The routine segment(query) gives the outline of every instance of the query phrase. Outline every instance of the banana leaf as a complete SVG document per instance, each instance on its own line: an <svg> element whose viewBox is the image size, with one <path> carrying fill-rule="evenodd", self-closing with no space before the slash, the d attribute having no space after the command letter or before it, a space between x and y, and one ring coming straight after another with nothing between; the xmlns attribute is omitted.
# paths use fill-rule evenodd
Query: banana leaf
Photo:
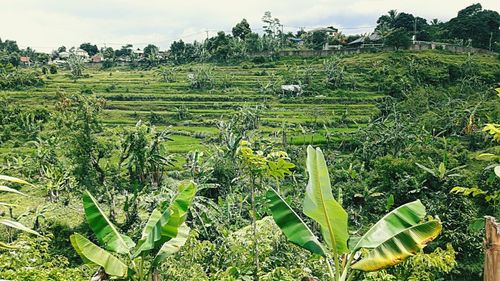
<svg viewBox="0 0 500 281"><path fill-rule="evenodd" d="M184 223L178 228L178 232L176 237L170 240L163 244L163 245L153 260L151 268L153 270L159 266L167 257L176 253L177 253L180 249L186 242L189 236L190 228Z"/></svg>
<svg viewBox="0 0 500 281"><path fill-rule="evenodd" d="M33 185L26 181L21 179L9 176L4 175L0 175L0 181L6 181L20 184L24 184L33 186Z"/></svg>
<svg viewBox="0 0 500 281"><path fill-rule="evenodd" d="M339 254L348 252L347 242L348 238L347 213L342 207L334 198L332 193L330 180L327 166L321 149L317 148L316 150L310 146L307 147L307 168L309 175L309 179L306 191L303 210L306 215L317 222L321 227L322 234L328 246Z"/></svg>
<svg viewBox="0 0 500 281"><path fill-rule="evenodd" d="M10 250L17 249L18 247L7 244L0 241L0 250Z"/></svg>
<svg viewBox="0 0 500 281"><path fill-rule="evenodd" d="M153 211L144 229L143 230L141 239L140 239L134 252L134 258L145 252L160 248L164 243L177 236L178 229L184 222L186 218L188 210L196 193L196 185L192 182L186 182L188 181L180 183L177 195L169 207L163 212L160 207Z"/></svg>
<svg viewBox="0 0 500 281"><path fill-rule="evenodd" d="M98 205L94 197L87 191L83 195L83 203L87 221L90 227L95 234L100 244L104 246L104 248L110 251L122 254L128 254L135 245L131 238L118 232L115 226L110 221Z"/></svg>
<svg viewBox="0 0 500 281"><path fill-rule="evenodd" d="M354 269L365 271L374 271L386 268L397 264L405 260L407 257L415 255L419 251L438 236L442 228L440 222L436 220L432 220L430 221L413 226L403 231L387 240L369 252L368 255L352 265L353 270Z"/></svg>
<svg viewBox="0 0 500 281"><path fill-rule="evenodd" d="M0 224L13 228L29 233L39 236L41 236L39 233L29 228L18 222L9 220L2 219L1 221L0 219Z"/></svg>
<svg viewBox="0 0 500 281"><path fill-rule="evenodd" d="M418 200L402 205L387 214L368 230L361 238L353 249L355 251L361 248L374 248L376 247L391 237L412 226L417 224L425 217L426 213L424 205Z"/></svg>
<svg viewBox="0 0 500 281"><path fill-rule="evenodd" d="M11 188L7 186L0 186L0 192L7 192L14 193L25 196L27 195L15 189Z"/></svg>
<svg viewBox="0 0 500 281"><path fill-rule="evenodd" d="M303 221L274 189L270 188L267 192L266 196L270 204L269 206L275 223L278 225L290 242L294 243L311 252L325 257L325 252L321 244L317 238Z"/></svg>
<svg viewBox="0 0 500 281"><path fill-rule="evenodd" d="M100 266L104 269L106 273L113 276L122 277L122 278L127 276L128 268L126 264L112 254L96 245L81 235L77 233L70 236L70 241L72 245L76 251L86 263L92 263Z"/></svg>

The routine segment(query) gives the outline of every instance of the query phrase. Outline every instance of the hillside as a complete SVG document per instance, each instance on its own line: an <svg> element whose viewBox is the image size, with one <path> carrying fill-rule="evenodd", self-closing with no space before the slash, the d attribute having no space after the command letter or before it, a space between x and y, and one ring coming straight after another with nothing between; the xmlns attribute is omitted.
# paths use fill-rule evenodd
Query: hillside
<svg viewBox="0 0 500 281"><path fill-rule="evenodd" d="M369 53L345 56L302 58L255 58L231 64L198 64L166 65L144 69L121 66L104 69L88 65L80 78L72 77L69 69L59 68L56 74L39 74L44 85L0 91L2 130L0 137L0 173L27 179L37 187L14 185L30 197L20 197L16 194L2 196L2 200L19 206L9 213L3 211L0 216L12 216L29 226L39 219L42 238L22 236L45 259L55 263L62 260L59 270L41 262L27 267L30 252L24 249L0 276L7 279L27 275L26 280L41 280L50 274L64 276L62 280L85 280L97 270L95 266L85 267L67 239L74 232L83 233L93 241L97 241L85 219L81 196L88 189L121 231L138 240L149 213L163 202L171 202L179 182L189 178L197 184L199 190L186 221L193 230L184 248L167 258L161 269L164 280L251 280L256 273L261 280L299 280L305 275L327 280L327 267L323 259L287 242L272 219L266 191L270 186L279 190L294 210L301 210L308 177L306 166L306 146L323 148L334 195L348 212L349 235L357 236L385 214L406 203L420 198L432 217L421 220L438 220L443 229L437 239L415 257L391 269L370 273L353 274L355 280L470 280L480 280L483 260L481 230L473 227L478 218L498 212L498 206L477 198L472 199L449 193L454 186L477 187L493 193L500 185L488 162L476 160L480 153L499 154L499 146L480 130L487 123L499 123L500 107L494 88L500 84L500 60L495 56L456 54L439 51ZM293 166L279 170L279 176L260 173L258 160L272 161L277 156ZM260 239L260 268L254 266L253 239ZM283 93L280 85L300 85L303 93ZM19 243L10 232L0 229L0 241ZM301 213L302 217L319 236L319 227ZM0 251L0 266L11 258ZM254 215L259 235L251 231Z"/></svg>

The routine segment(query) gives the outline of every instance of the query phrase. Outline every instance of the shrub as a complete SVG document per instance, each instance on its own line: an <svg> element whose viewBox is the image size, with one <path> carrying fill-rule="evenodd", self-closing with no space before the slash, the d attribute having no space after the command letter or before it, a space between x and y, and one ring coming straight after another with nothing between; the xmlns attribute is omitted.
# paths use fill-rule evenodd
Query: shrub
<svg viewBox="0 0 500 281"><path fill-rule="evenodd" d="M52 64L51 66L50 64L49 70L50 74L57 74L58 70L56 65Z"/></svg>

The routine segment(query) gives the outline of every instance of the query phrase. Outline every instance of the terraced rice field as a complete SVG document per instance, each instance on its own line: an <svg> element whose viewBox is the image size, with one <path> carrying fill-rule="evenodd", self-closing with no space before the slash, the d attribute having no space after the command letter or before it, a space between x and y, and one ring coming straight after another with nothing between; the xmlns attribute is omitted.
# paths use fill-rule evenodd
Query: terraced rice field
<svg viewBox="0 0 500 281"><path fill-rule="evenodd" d="M212 74L216 84L213 89L199 90L190 89L187 75L201 65L185 65L177 68L175 74L176 82L162 82L153 70L131 70L126 67L118 67L107 70L89 66L84 73L89 76L75 81L64 71L48 76L45 86L27 91L12 91L0 93L26 106L43 104L51 108L58 97L58 93L76 93L90 91L107 100L103 121L110 127L132 126L139 120L149 120L152 113L162 118L156 125L160 127L172 126L174 133L173 141L169 147L172 152L186 152L203 146L203 139L218 134L217 121L229 118L243 106L258 106L262 107L261 126L262 133L278 136L279 131L286 127L288 141L292 144L317 143L340 140L348 138L348 134L364 126L377 111L375 103L385 95L373 90L373 86L366 82L368 77L361 66L363 61L362 54L361 58L348 58L346 62L357 66L353 76L356 87L347 89L333 89L326 87L326 76L323 65L323 59L284 59L277 62L261 64L245 63L229 66L203 65L212 69ZM313 86L306 88L306 93L301 96L280 97L279 93L262 91L260 85L279 80L290 71L290 65L296 73L313 70ZM189 117L182 120L177 119L177 110L184 106L189 112ZM218 85L225 80L225 88ZM376 56L371 54L364 56Z"/></svg>

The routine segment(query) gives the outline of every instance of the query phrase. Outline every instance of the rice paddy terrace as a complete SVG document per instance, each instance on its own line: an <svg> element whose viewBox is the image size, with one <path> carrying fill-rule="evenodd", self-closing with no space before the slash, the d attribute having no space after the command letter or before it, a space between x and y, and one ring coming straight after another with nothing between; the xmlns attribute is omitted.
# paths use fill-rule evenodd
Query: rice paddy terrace
<svg viewBox="0 0 500 281"><path fill-rule="evenodd" d="M43 105L53 108L60 92L94 94L107 100L102 120L109 127L122 127L133 126L140 120L146 121L156 118L156 126L162 128L170 126L173 133L172 141L169 146L170 152L181 153L204 148L205 140L218 134L217 124L220 120L229 118L243 106L261 107L260 131L264 134L280 138L285 130L289 144L316 144L349 140L349 134L365 126L378 111L377 103L386 96L378 83L374 82L374 70L387 63L388 53L354 55L341 59L348 77L348 84L342 87L334 88L326 86L326 75L323 63L326 58L287 58L272 62L261 63L245 62L234 65L184 65L177 67L174 73L175 82L165 82L152 70L131 70L127 67L117 67L105 70L91 66L84 71L87 77L74 80L64 71L47 76L45 86L23 91L5 91L0 94L12 101L27 106ZM188 75L200 67L208 68L216 85L209 89L192 89L189 85ZM309 84L304 87L305 91L301 96L290 95L284 98L277 89L283 84L291 80L295 81L310 78ZM411 55L424 58L430 57L444 61L464 60L464 55L443 54L432 52L422 52ZM186 114L179 118L181 108Z"/></svg>

